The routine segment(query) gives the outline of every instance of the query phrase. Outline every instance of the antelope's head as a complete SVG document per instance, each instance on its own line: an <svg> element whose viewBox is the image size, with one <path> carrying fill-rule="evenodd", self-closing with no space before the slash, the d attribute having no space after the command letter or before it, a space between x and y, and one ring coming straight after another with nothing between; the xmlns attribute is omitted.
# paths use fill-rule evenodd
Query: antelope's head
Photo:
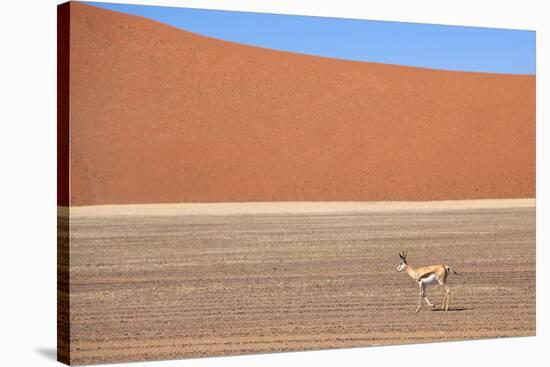
<svg viewBox="0 0 550 367"><path fill-rule="evenodd" d="M403 271L407 265L406 259L407 255L407 253L405 250L402 254L400 253L399 252L400 262L398 266L397 269L398 273L399 272Z"/></svg>

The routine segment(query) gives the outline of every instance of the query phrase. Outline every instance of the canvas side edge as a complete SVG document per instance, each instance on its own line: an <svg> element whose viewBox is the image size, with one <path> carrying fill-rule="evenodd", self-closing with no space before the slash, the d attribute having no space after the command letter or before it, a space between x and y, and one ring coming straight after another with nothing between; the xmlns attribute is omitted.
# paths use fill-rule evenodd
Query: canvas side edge
<svg viewBox="0 0 550 367"><path fill-rule="evenodd" d="M57 6L57 202L58 208L62 206L68 206L70 197L69 171L70 167L69 149L70 97L69 79L70 75L70 1ZM61 213L58 209L57 218L57 361L66 364L70 364L70 315L69 250L69 220L68 211Z"/></svg>

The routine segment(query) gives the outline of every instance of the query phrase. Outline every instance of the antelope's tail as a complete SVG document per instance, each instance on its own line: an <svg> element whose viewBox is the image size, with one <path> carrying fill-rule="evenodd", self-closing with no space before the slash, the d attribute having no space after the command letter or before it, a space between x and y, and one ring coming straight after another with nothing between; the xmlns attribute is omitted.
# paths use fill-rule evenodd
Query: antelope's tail
<svg viewBox="0 0 550 367"><path fill-rule="evenodd" d="M456 275L458 274L454 269L449 266L446 265L445 267L447 271L452 271L454 275L455 273Z"/></svg>

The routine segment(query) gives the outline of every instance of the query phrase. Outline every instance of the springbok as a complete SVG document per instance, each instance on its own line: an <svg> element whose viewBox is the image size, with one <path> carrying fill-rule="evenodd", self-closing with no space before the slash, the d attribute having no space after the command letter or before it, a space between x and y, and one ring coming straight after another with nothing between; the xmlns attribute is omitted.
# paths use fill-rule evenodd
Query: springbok
<svg viewBox="0 0 550 367"><path fill-rule="evenodd" d="M425 289L426 285L438 283L445 291L443 302L441 308L448 312L451 296L451 292L449 287L446 285L446 280L450 270L455 274L457 274L450 266L444 265L438 265L426 266L415 268L407 264L407 253L403 251L403 254L399 253L400 259L400 263L397 268L398 273L405 270L410 277L418 283L419 287L419 294L418 305L416 312L420 311L422 297L430 307L434 307L434 304L430 303L425 294Z"/></svg>

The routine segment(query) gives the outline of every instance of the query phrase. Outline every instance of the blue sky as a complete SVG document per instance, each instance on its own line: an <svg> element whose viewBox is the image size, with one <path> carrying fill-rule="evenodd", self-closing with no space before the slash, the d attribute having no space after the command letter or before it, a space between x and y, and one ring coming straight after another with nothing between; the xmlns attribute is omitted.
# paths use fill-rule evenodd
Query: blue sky
<svg viewBox="0 0 550 367"><path fill-rule="evenodd" d="M178 28L218 39L278 50L343 59L451 70L515 74L536 74L535 51L535 31L529 31L395 22L358 20L335 18L222 11L184 8L88 2L88 4L120 12L146 17Z"/></svg>

